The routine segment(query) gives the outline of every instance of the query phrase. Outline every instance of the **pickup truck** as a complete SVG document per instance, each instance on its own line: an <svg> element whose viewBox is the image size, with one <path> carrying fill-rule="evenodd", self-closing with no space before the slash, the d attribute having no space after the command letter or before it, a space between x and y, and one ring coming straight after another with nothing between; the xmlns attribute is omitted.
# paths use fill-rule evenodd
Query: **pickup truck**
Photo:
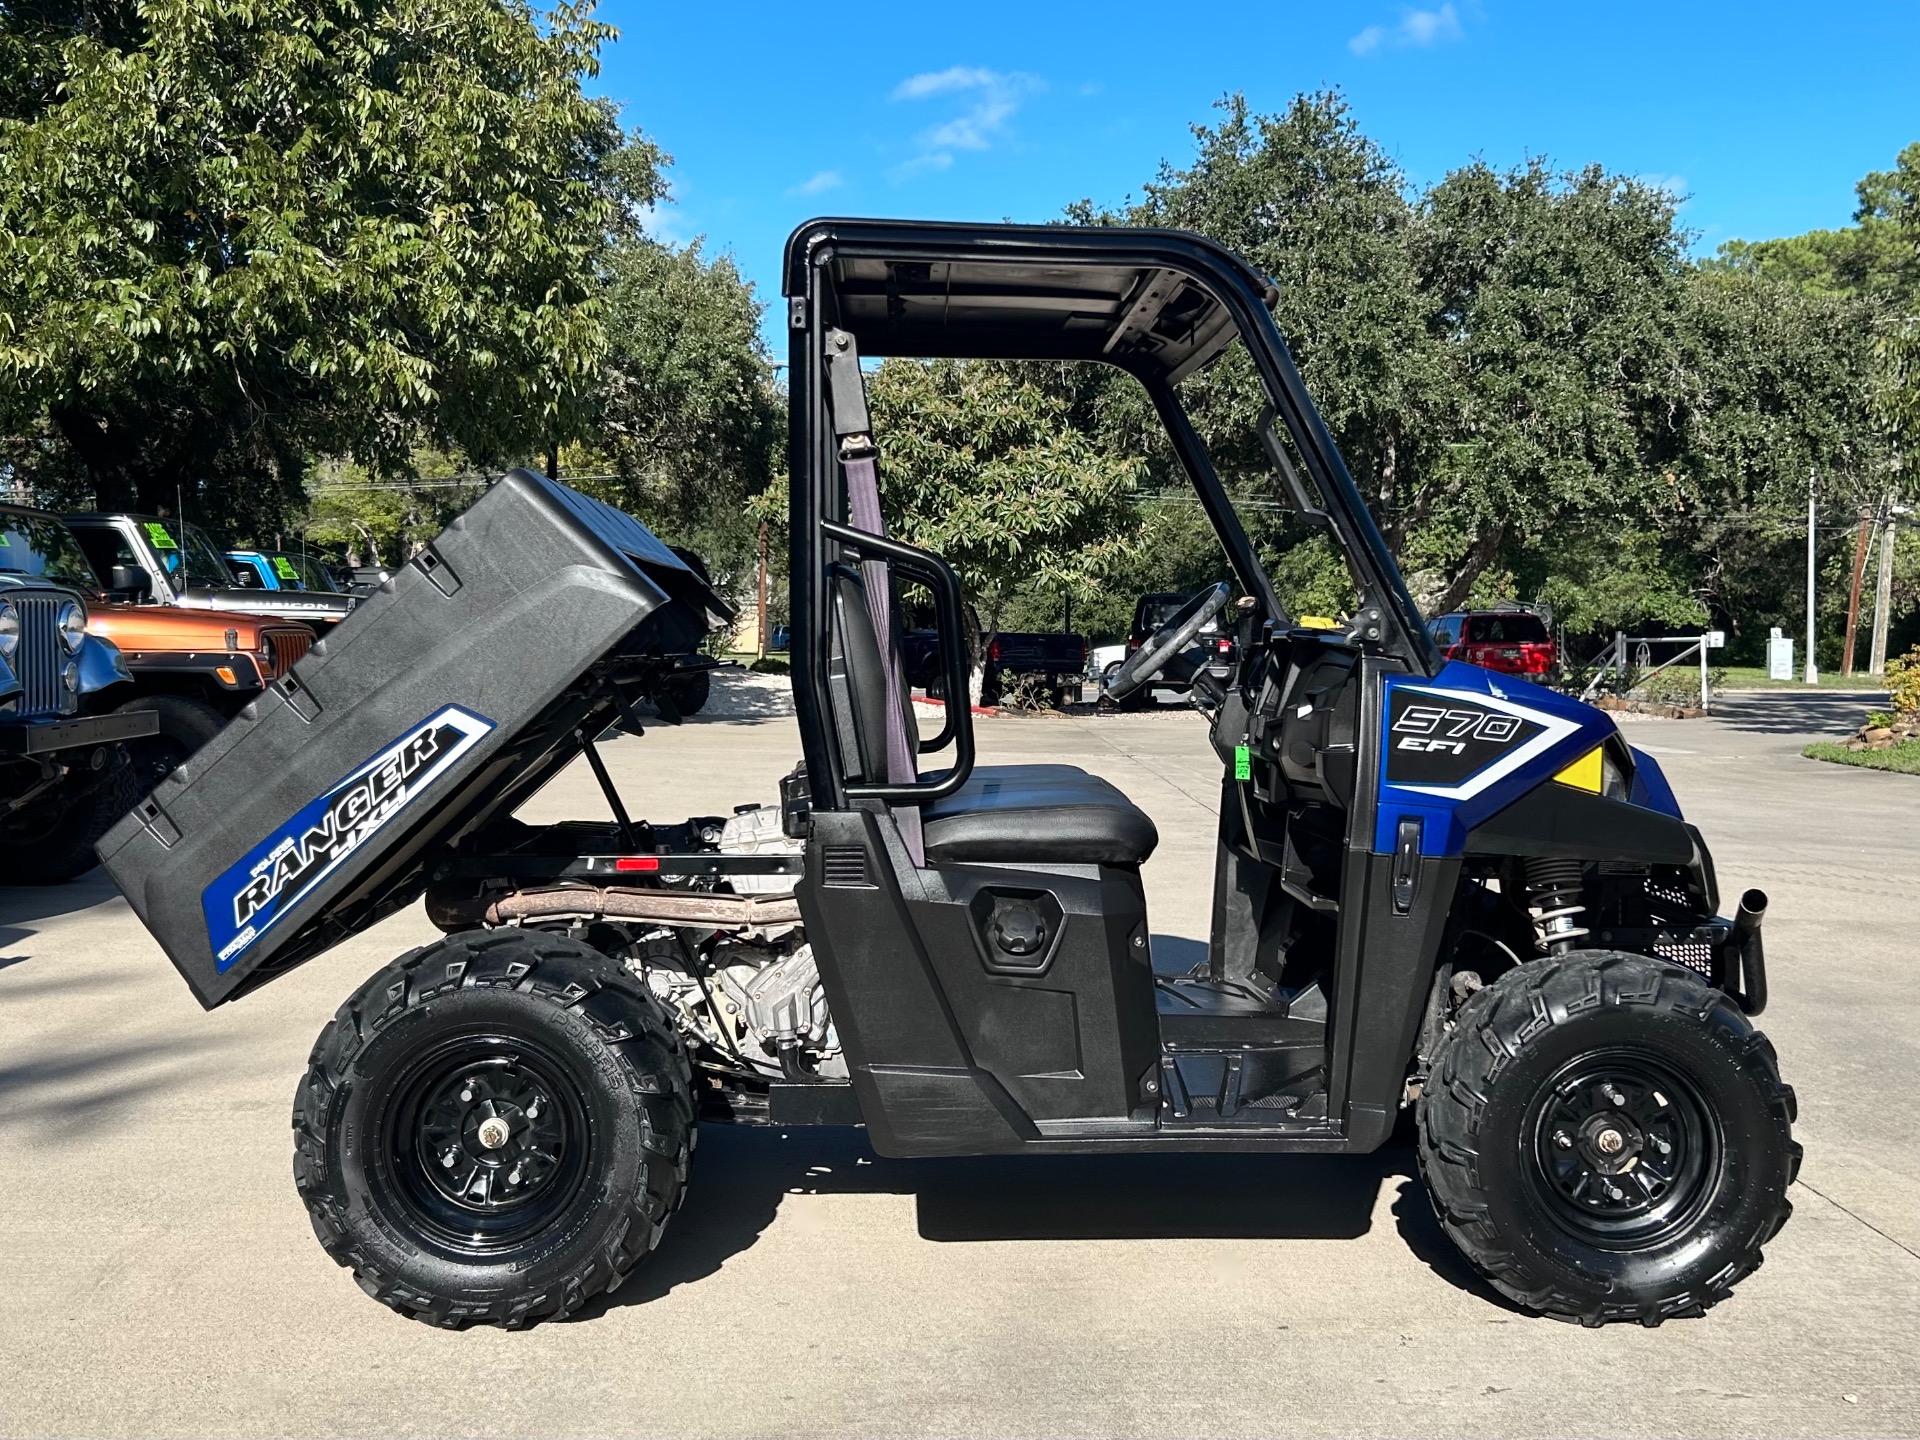
<svg viewBox="0 0 1920 1440"><path fill-rule="evenodd" d="M1057 706L1063 702L1067 686L1078 684L1088 662L1085 636L1066 632L1004 632L996 634L987 642L981 696L983 705L996 705L1003 699L1009 677L1043 676ZM902 638L903 665L909 685L925 689L933 698L941 698L941 658L939 632L928 625L906 631ZM974 633L980 633L976 619Z"/></svg>
<svg viewBox="0 0 1920 1440"><path fill-rule="evenodd" d="M82 707L93 713L144 713L154 718L146 735L127 742L138 795L148 791L210 738L273 680L285 674L315 643L315 631L303 622L229 611L134 603L112 599L68 525L58 514L0 503L0 517L15 564L58 573L88 600L89 633L116 645L130 681L103 694L87 696Z"/></svg>
<svg viewBox="0 0 1920 1440"><path fill-rule="evenodd" d="M37 522L8 508L0 517L0 885L49 884L69 880L95 865L94 844L138 798L125 746L155 732L154 716L140 713L87 714L85 709L103 692L124 688L130 677L113 643L92 632L83 589L86 578L84 563L69 537L43 535Z"/></svg>
<svg viewBox="0 0 1920 1440"><path fill-rule="evenodd" d="M124 513L73 513L64 516L96 573L116 600L189 609L219 610L265 618L301 621L322 634L348 615L358 603L357 596L237 587L228 558L197 525L176 519Z"/></svg>

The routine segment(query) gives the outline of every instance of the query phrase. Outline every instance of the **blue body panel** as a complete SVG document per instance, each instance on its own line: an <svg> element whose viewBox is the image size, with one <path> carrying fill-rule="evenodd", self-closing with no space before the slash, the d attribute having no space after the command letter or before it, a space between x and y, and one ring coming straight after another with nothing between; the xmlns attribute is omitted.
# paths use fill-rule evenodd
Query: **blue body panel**
<svg viewBox="0 0 1920 1440"><path fill-rule="evenodd" d="M1634 761L1634 775L1629 795L1630 803L1684 820L1680 806L1657 761L1639 748L1629 747Z"/></svg>
<svg viewBox="0 0 1920 1440"><path fill-rule="evenodd" d="M1392 853L1400 823L1411 818L1421 822L1421 854L1439 857L1463 854L1467 832L1616 733L1614 721L1603 712L1580 701L1511 676L1453 660L1433 678L1389 676L1381 708L1379 783L1374 852ZM1521 737L1454 784L1414 786L1389 781L1392 746L1410 744L1406 735L1396 740L1393 730L1395 693L1418 698L1421 704L1444 708L1450 700L1522 721ZM1657 782L1671 804L1663 777Z"/></svg>

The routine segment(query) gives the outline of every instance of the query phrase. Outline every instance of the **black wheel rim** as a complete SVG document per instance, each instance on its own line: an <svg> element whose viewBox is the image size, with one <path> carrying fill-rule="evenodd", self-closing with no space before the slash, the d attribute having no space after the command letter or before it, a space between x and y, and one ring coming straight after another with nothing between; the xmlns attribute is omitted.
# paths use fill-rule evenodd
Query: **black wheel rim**
<svg viewBox="0 0 1920 1440"><path fill-rule="evenodd" d="M590 1170L595 1140L583 1092L568 1066L544 1047L521 1037L482 1033L450 1040L411 1062L390 1092L381 1121L381 1152L392 1197L433 1247L462 1260L500 1259L535 1242L570 1211Z"/></svg>
<svg viewBox="0 0 1920 1440"><path fill-rule="evenodd" d="M190 752L186 746L176 740L160 737L130 745L130 757L142 794L149 793L189 758Z"/></svg>
<svg viewBox="0 0 1920 1440"><path fill-rule="evenodd" d="M1526 1167L1537 1195L1557 1223L1581 1240L1609 1249L1635 1249L1660 1244L1685 1229L1705 1209L1719 1171L1725 1141L1717 1120L1692 1083L1664 1061L1636 1050L1612 1050L1579 1056L1560 1069L1535 1103L1527 1141L1530 1162Z"/></svg>

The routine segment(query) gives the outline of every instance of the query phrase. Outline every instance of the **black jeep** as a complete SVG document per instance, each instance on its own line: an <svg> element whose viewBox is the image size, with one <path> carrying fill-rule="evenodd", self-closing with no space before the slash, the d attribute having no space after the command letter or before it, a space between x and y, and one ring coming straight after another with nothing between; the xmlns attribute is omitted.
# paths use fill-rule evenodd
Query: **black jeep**
<svg viewBox="0 0 1920 1440"><path fill-rule="evenodd" d="M82 715L85 697L131 679L112 643L87 633L88 615L81 588L92 589L92 575L63 526L43 535L31 515L15 512L0 517L0 884L58 884L95 865L94 844L136 799L137 785L122 742L155 734L156 720L150 712Z"/></svg>

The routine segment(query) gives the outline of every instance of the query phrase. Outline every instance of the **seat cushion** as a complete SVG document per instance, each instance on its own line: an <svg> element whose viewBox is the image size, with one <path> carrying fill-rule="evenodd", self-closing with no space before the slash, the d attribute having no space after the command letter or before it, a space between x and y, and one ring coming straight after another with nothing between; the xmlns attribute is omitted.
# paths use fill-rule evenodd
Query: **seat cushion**
<svg viewBox="0 0 1920 1440"><path fill-rule="evenodd" d="M1157 831L1151 819L1108 781L1066 765L977 766L961 790L922 809L925 852L929 862L966 861L1135 865L1147 860L1157 844Z"/></svg>

